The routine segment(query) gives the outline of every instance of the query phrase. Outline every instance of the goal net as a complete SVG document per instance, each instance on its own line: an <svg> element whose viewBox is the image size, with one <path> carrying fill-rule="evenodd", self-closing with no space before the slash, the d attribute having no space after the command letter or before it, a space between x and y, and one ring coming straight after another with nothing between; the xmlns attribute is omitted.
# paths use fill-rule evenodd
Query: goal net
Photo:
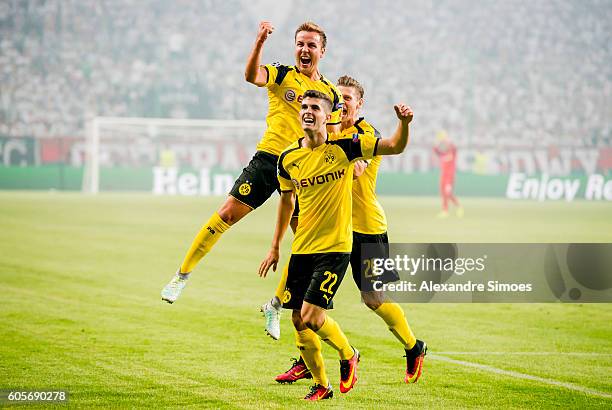
<svg viewBox="0 0 612 410"><path fill-rule="evenodd" d="M227 193L234 179L253 154L257 143L265 129L265 122L242 120L205 120L183 119L94 117L88 124L86 136L87 144L82 188L83 192L95 194L102 191L147 191L159 194L208 195L221 195Z"/></svg>

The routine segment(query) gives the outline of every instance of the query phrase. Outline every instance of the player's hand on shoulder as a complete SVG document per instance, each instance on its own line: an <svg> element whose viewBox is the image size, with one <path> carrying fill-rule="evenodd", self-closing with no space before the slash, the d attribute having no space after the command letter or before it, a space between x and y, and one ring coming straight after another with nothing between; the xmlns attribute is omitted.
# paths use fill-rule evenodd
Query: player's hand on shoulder
<svg viewBox="0 0 612 410"><path fill-rule="evenodd" d="M410 106L408 106L402 103L394 105L394 109L396 113L397 117L400 121L409 123L412 121L413 117L413 112Z"/></svg>
<svg viewBox="0 0 612 410"><path fill-rule="evenodd" d="M269 35L273 33L274 29L275 29L270 22L266 21L262 21L259 25L259 29L258 33L257 40L262 42L266 41Z"/></svg>
<svg viewBox="0 0 612 410"><path fill-rule="evenodd" d="M271 266L274 272L276 271L279 258L279 250L275 248L271 248L266 257L260 265L258 273L260 277L265 278Z"/></svg>

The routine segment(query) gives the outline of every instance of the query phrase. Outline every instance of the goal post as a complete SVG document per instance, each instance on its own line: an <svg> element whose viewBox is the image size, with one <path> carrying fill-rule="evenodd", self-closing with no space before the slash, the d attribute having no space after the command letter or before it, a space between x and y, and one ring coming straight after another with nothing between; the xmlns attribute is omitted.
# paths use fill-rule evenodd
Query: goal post
<svg viewBox="0 0 612 410"><path fill-rule="evenodd" d="M256 144L263 134L265 127L265 121L239 120L144 118L142 117L93 117L86 125L86 143L82 189L84 193L96 194L103 190L114 189L104 182L104 174L113 174L117 178L130 179L130 170L153 173L153 169L166 168L174 170L188 168L195 170L208 169L212 167L228 169L233 172L244 165L246 153L252 156ZM223 160L223 155L230 158Z"/></svg>

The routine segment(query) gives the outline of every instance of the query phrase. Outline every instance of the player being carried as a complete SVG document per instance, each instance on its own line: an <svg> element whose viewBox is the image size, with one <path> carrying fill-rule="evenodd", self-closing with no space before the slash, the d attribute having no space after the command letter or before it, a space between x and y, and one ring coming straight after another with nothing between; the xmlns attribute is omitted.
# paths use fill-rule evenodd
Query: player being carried
<svg viewBox="0 0 612 410"><path fill-rule="evenodd" d="M416 339L408 324L400 305L386 298L383 292L374 290L372 279L362 274L361 245L367 243L372 244L372 257L388 259L387 221L384 210L377 199L375 190L378 171L382 158L378 154L367 164L367 168L361 170L362 174L353 181L352 200L353 243L350 260L351 269L354 281L361 292L362 299L367 306L385 321L389 329L400 342L405 349L407 361L405 383L415 383L420 376L424 357L426 353L426 343ZM341 137L349 138L380 138L378 131L359 114L364 102L364 90L361 84L355 79L345 75L339 78L336 84L344 99L344 104L342 114ZM312 377L306 366L302 357L293 362L293 366L286 372L277 376L276 381L280 383L292 383L297 380ZM374 278L384 283L400 280L396 271L387 271L382 275ZM279 286L284 289L286 276L282 275ZM357 162L354 175L359 174Z"/></svg>
<svg viewBox="0 0 612 410"><path fill-rule="evenodd" d="M371 159L378 155L389 155L401 153L407 144L409 133L409 125L413 115L410 108L402 104L394 106L399 121L398 128L390 139L379 139L365 135L361 138L328 138L326 124L330 120L333 103L326 94L310 89L304 95L300 115L304 136L283 151L278 161L278 178L281 190L276 227L271 248L259 269L259 276L265 276L270 268L276 269L279 258L279 247L292 215L295 198L299 199L300 209L298 224L291 250L283 307L292 310L292 321L295 328L296 344L315 382L305 400L318 400L333 397L333 391L326 374L321 349L321 339L338 351L340 358L340 392L345 393L352 389L357 379L358 350L353 348L336 322L326 314L341 283L349 263L352 246L352 176L354 163L360 159Z"/></svg>
<svg viewBox="0 0 612 410"><path fill-rule="evenodd" d="M248 82L268 89L269 109L266 120L267 128L257 147L257 151L246 168L235 182L226 200L203 226L194 239L177 272L161 292L162 300L171 303L176 301L186 284L190 274L202 258L208 253L224 232L252 211L262 205L279 188L276 172L278 157L282 150L300 137L303 133L300 123L299 114L302 97L305 91L311 89L321 91L332 100L331 116L328 125L330 131L339 131L342 103L341 97L335 86L321 75L318 68L319 62L324 56L327 42L325 32L315 23L307 22L299 26L294 34L296 66L277 65L260 65L264 42L275 29L269 22L264 21L260 23L255 43L246 63L245 77ZM267 313L273 315L276 311Z"/></svg>

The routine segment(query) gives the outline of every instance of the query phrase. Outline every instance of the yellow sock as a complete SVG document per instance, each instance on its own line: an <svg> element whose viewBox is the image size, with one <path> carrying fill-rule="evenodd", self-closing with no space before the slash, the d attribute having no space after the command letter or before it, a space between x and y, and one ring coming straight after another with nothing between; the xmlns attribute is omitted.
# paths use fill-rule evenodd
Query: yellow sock
<svg viewBox="0 0 612 410"><path fill-rule="evenodd" d="M316 332L321 338L324 341L339 352L341 360L347 360L353 358L354 352L347 338L339 326L330 316L326 316L323 326Z"/></svg>
<svg viewBox="0 0 612 410"><path fill-rule="evenodd" d="M283 302L284 294L288 273L288 265L285 265L282 271L282 273L277 287L275 292L275 296L281 301L281 304Z"/></svg>
<svg viewBox="0 0 612 410"><path fill-rule="evenodd" d="M301 331L295 330L296 345L300 351L302 357L305 363L312 375L315 383L319 384L326 387L330 384L325 370L324 360L321 351L321 343L319 338L316 333L309 329Z"/></svg>
<svg viewBox="0 0 612 410"><path fill-rule="evenodd" d="M408 324L403 311L399 304L392 302L385 302L374 312L382 318L389 327L389 329L395 336L405 347L408 350L415 346L416 339Z"/></svg>
<svg viewBox="0 0 612 410"><path fill-rule="evenodd" d="M216 211L201 229L194 239L181 265L180 270L181 273L187 273L192 271L198 263L210 250L220 237L230 226L225 222L224 222Z"/></svg>

